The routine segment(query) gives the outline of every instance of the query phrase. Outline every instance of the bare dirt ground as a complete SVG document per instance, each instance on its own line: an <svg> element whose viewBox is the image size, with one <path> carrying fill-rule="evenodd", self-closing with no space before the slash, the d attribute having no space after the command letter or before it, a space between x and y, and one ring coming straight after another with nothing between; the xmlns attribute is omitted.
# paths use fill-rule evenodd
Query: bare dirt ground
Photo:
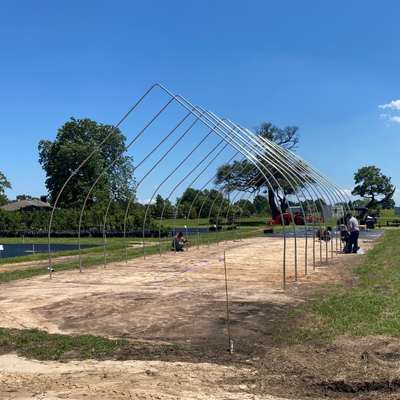
<svg viewBox="0 0 400 400"><path fill-rule="evenodd" d="M0 378L0 393L1 399L11 399L15 400L30 399L45 400L68 399L108 399L112 400L121 399L153 400L157 399L168 400L178 399L197 400L227 399L234 400L279 400L278 397L267 395L252 395L246 385L238 383L238 376L246 376L256 373L253 369L244 367L226 366L207 363L184 363L180 362L172 363L157 361L86 361L62 363L50 362L43 362L21 359L14 355L0 356L1 373Z"/></svg>
<svg viewBox="0 0 400 400"><path fill-rule="evenodd" d="M372 338L356 343L342 339L331 346L314 344L280 347L276 339L288 330L290 323L287 314L292 307L324 293L324 283L341 282L352 284L351 267L360 257L352 255L335 255L329 264L319 264L313 270L313 245L309 239L306 263L304 239L298 239L297 283L295 279L294 239L287 240L288 253L286 274L289 287L282 291L282 256L283 242L281 238L255 238L237 242L227 242L182 253L169 253L110 265L106 270L100 267L88 269L82 274L76 271L56 272L51 280L47 275L1 285L0 302L0 326L14 328L39 328L52 333L92 334L115 338L120 336L143 345L143 350L128 361L86 361L61 363L26 360L8 354L0 358L0 398L13 399L105 398L122 399L278 399L271 394L292 399L361 396L365 399L376 390L381 394L391 388L393 369L399 361L389 354L397 354L383 338ZM228 276L230 327L234 345L234 355L228 353L223 252L225 252ZM330 249L318 244L315 248L315 260L331 257ZM376 377L376 387L363 380L365 374ZM371 240L360 243L365 250L372 246ZM153 346L163 346L164 351L157 353ZM309 275L305 275L306 264Z"/></svg>
<svg viewBox="0 0 400 400"><path fill-rule="evenodd" d="M185 253L174 252L135 259L125 263L114 263L105 269L101 267L87 269L82 274L77 271L56 272L50 280L48 276L41 276L21 281L15 281L1 286L0 305L2 326L16 328L40 328L52 333L88 333L110 337L122 337L134 339L173 341L190 341L212 337L226 340L224 263L223 259L225 251L232 324L241 320L239 336L247 337L254 330L258 335L262 320L268 321L271 307L295 303L301 300L282 290L282 268L283 240L279 238L255 238L237 242L230 241L208 247L192 248ZM307 267L309 275L305 277L305 239L298 239L297 273L299 280L298 285L314 279L321 280L331 280L328 266L322 265L313 272L312 241L308 241ZM289 284L295 280L294 239L287 239L286 279ZM321 246L315 245L315 259L319 262ZM322 259L326 260L326 248L322 246ZM328 260L332 256L328 247ZM340 259L352 257L340 255Z"/></svg>

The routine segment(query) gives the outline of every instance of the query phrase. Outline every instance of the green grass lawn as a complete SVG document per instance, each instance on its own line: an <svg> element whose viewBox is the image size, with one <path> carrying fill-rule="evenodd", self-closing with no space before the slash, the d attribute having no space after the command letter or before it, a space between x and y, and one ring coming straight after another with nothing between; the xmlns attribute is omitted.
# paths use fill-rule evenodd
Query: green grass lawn
<svg viewBox="0 0 400 400"><path fill-rule="evenodd" d="M163 219L162 224L165 227L183 227L186 225L191 228L199 226L200 227L210 226L211 225L208 218L193 219L187 219L183 218L177 219L172 218L170 219ZM266 220L270 217L264 216L253 216L249 217L245 217L240 219L240 226L248 226L251 225L256 226L266 225ZM219 221L219 225L226 226L226 220L224 215L221 215ZM156 225L159 223L155 219Z"/></svg>
<svg viewBox="0 0 400 400"><path fill-rule="evenodd" d="M177 218L176 220L173 218L167 218L162 220L162 225L166 227L183 227L186 225L191 227L202 226L209 226L210 224L208 218L193 219ZM159 220L154 220L156 227L159 223Z"/></svg>
<svg viewBox="0 0 400 400"><path fill-rule="evenodd" d="M381 210L378 218L378 222L377 225L381 227L386 227L389 221L389 225L393 220L400 220L400 216L396 214L394 209L390 209L388 210Z"/></svg>
<svg viewBox="0 0 400 400"><path fill-rule="evenodd" d="M373 335L379 335L400 336L400 229L387 230L376 246L365 255L360 266L356 267L354 271L358 281L356 285L350 288L340 287L335 289L333 293L322 299L315 302L310 306L300 307L292 313L302 320L302 327L292 335L300 339L332 339L340 335L362 336Z"/></svg>
<svg viewBox="0 0 400 400"><path fill-rule="evenodd" d="M207 218L203 218L198 221L197 219L190 220L182 219L165 219L162 224L164 227L173 228L173 227L182 228L186 225L188 228L203 227L211 226ZM103 238L95 237L81 237L81 244L88 245L97 246L97 247L82 249L82 254L94 254L103 252ZM48 244L48 237L38 238L33 238L11 237L13 238L1 237L0 244ZM240 228L242 232L249 229L261 228L265 226L266 217L254 217L242 218L240 222ZM17 263L27 261L39 261L47 258L47 254L42 253L37 254L5 259L0 258L0 264ZM116 251L124 249L124 242L123 238L107 238L107 250L112 253ZM77 245L78 238L51 238L51 243L56 244L72 244ZM54 257L73 255L79 254L77 250L69 250L56 253L54 253ZM136 238L128 237L126 242L139 242L143 239L139 237ZM158 238L145 238L146 242L158 242ZM223 240L223 236L227 231L218 232L218 236ZM167 241L172 240L168 237ZM221 225L226 228L225 224ZM275 228L279 230L280 227Z"/></svg>
<svg viewBox="0 0 400 400"><path fill-rule="evenodd" d="M247 226L237 230L203 233L199 235L195 234L187 236L192 246L212 244L218 241L239 239L242 238L259 236L263 235L263 227L257 227ZM148 255L170 251L171 245L171 238L166 238L159 242L158 239L145 239L145 248L141 247L141 238L127 238L128 244L137 243L138 247L129 247L127 254L128 259L141 257L145 254ZM10 282L14 280L28 278L49 273L45 267L39 267L33 265L24 269L16 269L0 273L0 283ZM124 261L126 257L124 242L123 238L112 238L107 241L107 263L120 261ZM102 265L104 262L103 246L82 249L82 265L84 269L95 265ZM46 260L48 257L47 253L4 259L0 263L14 263L30 261L37 261ZM74 259L65 260L61 259L54 262L56 271L78 268L78 261L75 257ZM86 238L85 243L102 244L102 238ZM53 253L52 257L71 255L76 255L77 251ZM61 238L56 238L53 242L66 243L76 243L76 238L65 241Z"/></svg>
<svg viewBox="0 0 400 400"><path fill-rule="evenodd" d="M59 360L65 358L66 354L73 354L73 358L78 359L87 359L91 358L95 359L110 358L120 349L130 345L124 340L112 340L100 337L90 335L72 336L56 334L49 334L46 332L34 329L27 330L23 330L0 328L0 352L8 352L15 351L21 356L43 360Z"/></svg>

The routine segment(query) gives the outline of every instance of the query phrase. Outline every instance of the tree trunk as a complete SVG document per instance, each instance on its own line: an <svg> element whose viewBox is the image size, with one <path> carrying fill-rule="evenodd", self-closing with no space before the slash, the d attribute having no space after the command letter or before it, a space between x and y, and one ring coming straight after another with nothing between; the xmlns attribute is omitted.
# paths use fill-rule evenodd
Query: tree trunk
<svg viewBox="0 0 400 400"><path fill-rule="evenodd" d="M287 199L286 201L286 197L282 197L284 198L280 199L280 204L282 213L284 213L288 211L289 205Z"/></svg>
<svg viewBox="0 0 400 400"><path fill-rule="evenodd" d="M269 188L268 189L268 200L270 208L271 209L272 219L274 219L278 216L280 215L280 211L276 203L275 198L275 194L273 190Z"/></svg>

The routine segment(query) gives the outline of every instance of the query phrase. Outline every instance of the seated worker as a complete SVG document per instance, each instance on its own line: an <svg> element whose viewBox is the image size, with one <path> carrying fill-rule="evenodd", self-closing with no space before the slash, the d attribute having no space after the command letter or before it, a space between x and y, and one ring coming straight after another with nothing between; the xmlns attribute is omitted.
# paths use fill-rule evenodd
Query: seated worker
<svg viewBox="0 0 400 400"><path fill-rule="evenodd" d="M330 227L325 228L327 229L318 229L316 235L317 238L321 241L325 241L327 242L331 240L331 234L332 228Z"/></svg>
<svg viewBox="0 0 400 400"><path fill-rule="evenodd" d="M171 252L172 251L184 251L184 248L187 241L184 237L183 233L181 232L179 232L174 238L172 242Z"/></svg>
<svg viewBox="0 0 400 400"><path fill-rule="evenodd" d="M349 248L350 244L349 241L350 235L347 229L346 225L342 224L341 226L340 224L340 233L341 241L342 241L344 245L343 252L345 253L349 253Z"/></svg>

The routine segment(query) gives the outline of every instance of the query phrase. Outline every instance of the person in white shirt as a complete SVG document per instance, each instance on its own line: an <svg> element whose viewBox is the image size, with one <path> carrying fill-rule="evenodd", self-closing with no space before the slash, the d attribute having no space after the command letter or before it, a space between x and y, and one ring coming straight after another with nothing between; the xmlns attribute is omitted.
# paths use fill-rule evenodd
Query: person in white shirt
<svg viewBox="0 0 400 400"><path fill-rule="evenodd" d="M349 213L348 215L347 213L347 228L349 232L349 243L347 251L349 253L356 253L359 249L358 245L359 231L359 223L357 219Z"/></svg>

